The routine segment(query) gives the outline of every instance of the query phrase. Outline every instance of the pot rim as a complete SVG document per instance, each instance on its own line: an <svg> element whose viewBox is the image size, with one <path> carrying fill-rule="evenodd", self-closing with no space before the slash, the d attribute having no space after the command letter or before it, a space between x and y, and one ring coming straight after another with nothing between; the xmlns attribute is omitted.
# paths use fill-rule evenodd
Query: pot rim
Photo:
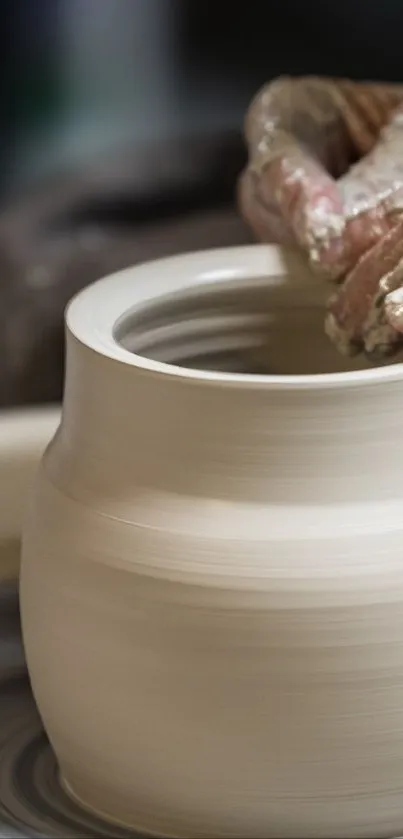
<svg viewBox="0 0 403 839"><path fill-rule="evenodd" d="M159 377L180 379L183 383L241 389L278 391L283 390L297 390L340 389L398 382L403 379L403 362L361 370L328 373L279 375L267 374L254 374L194 369L152 359L125 349L117 339L115 333L118 322L136 308L140 302L152 301L153 297L149 291L150 285L155 285L155 299L166 291L162 283L171 283L171 291L175 291L175 284L179 283L179 287L195 283L205 286L219 280L246 280L266 276L276 278L294 272L308 276L311 287L317 281L307 269L296 252L279 246L253 244L192 252L138 264L103 278L81 290L68 304L65 316L67 331L80 343L99 355ZM143 294L138 293L143 286Z"/></svg>

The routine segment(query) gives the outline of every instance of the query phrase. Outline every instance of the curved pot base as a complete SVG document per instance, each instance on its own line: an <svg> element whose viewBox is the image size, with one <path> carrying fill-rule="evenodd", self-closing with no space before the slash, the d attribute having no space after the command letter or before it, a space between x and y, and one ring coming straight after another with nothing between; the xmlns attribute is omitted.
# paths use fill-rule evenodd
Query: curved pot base
<svg viewBox="0 0 403 839"><path fill-rule="evenodd" d="M134 832L133 837L156 839L189 839L190 835L194 839L244 839L246 831L228 832L221 832L215 827L194 830L194 825L187 823L173 824L164 812L160 818L150 817L149 812L139 816L135 819L128 817L124 822L119 818L114 817L98 803L97 798L102 800L103 796L84 795L84 797L76 792L75 785L66 779L66 777L59 773L59 783L64 791L74 803L84 810L115 827L119 827ZM373 833L358 830L353 833L349 830L342 834L339 830L324 834L319 827L317 833L310 832L309 839L373 839ZM262 828L257 827L255 833L248 833L248 839L259 839L263 836L272 837L272 832L266 830L262 834ZM276 839L291 839L293 833L291 827L291 833L286 828L283 832L275 831ZM395 828L393 832L393 839L399 839L403 834L401 830ZM390 832L385 839L389 839L392 835ZM121 807L119 812L123 812Z"/></svg>
<svg viewBox="0 0 403 839"><path fill-rule="evenodd" d="M80 807L103 821L107 822L112 826L117 826L127 830L135 831L141 837L150 837L150 839L181 839L186 835L173 834L169 835L165 833L162 837L161 832L157 832L145 827L143 822L140 824L136 821L135 825L131 820L126 822L113 816L107 811L95 803L91 803L91 796L85 799L76 792L74 784L67 780L67 779L59 770L59 781L60 785L69 798Z"/></svg>
<svg viewBox="0 0 403 839"><path fill-rule="evenodd" d="M150 818L149 814L135 819L128 817L126 821L113 816L97 802L98 798L103 799L102 794L94 797L90 793L84 797L76 792L75 784L67 780L66 776L59 772L59 783L67 795L80 807L95 816L110 824L132 831L141 839L148 837L152 839L189 839L189 828L182 826L175 829L169 827L169 822L163 815L160 819ZM199 835L204 838L210 836L219 839L228 835L220 834L214 829L212 833L192 834L195 838ZM160 826L163 825L163 832Z"/></svg>

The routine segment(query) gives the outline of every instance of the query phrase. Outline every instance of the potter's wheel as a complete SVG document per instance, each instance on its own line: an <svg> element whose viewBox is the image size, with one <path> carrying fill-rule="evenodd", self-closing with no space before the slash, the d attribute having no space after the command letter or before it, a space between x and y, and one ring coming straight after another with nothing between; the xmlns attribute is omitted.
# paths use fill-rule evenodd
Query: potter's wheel
<svg viewBox="0 0 403 839"><path fill-rule="evenodd" d="M0 583L0 817L0 839L28 839L32 837L51 837L55 839L87 839L106 837L133 837L138 835L109 825L95 817L84 812L66 796L59 782L55 757L44 732L31 692L26 674L19 633L17 602L17 582Z"/></svg>
<svg viewBox="0 0 403 839"><path fill-rule="evenodd" d="M0 687L0 839L27 839L31 837L51 837L57 839L116 837L133 837L138 835L109 825L95 817L84 812L67 797L60 785L55 758L45 735L33 701L27 679L21 678L3 682Z"/></svg>

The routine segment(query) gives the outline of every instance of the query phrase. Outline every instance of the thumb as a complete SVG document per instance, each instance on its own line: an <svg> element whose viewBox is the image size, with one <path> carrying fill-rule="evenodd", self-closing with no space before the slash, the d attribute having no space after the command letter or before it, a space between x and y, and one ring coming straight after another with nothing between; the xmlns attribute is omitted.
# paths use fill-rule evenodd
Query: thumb
<svg viewBox="0 0 403 839"><path fill-rule="evenodd" d="M266 165L261 176L260 193L264 203L268 204L272 196L276 197L279 209L286 226L290 229L299 245L307 254L312 267L322 271L332 278L337 278L344 274L349 263L348 242L345 236L346 224L344 214L343 200L336 181L325 170L321 164L295 142L290 141L286 146L283 152Z"/></svg>

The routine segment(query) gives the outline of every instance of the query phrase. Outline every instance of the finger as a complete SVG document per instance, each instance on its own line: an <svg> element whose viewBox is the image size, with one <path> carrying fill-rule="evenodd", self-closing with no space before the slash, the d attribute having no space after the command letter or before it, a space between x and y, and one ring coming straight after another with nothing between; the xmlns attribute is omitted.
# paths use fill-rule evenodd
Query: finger
<svg viewBox="0 0 403 839"><path fill-rule="evenodd" d="M285 223L293 233L297 242L306 252L313 267L326 272L329 276L337 277L345 271L347 255L346 256L345 224L342 199L336 183L317 162L297 146L289 144L283 155L274 160L266 168L259 182L260 190L265 204L275 196Z"/></svg>
<svg viewBox="0 0 403 839"><path fill-rule="evenodd" d="M367 153L374 145L382 125L386 119L386 115L381 108L377 108L377 99L361 84L341 80L334 92L334 96L337 101L337 106L345 124L347 134L357 157Z"/></svg>
<svg viewBox="0 0 403 839"><path fill-rule="evenodd" d="M260 239L267 241L272 234L273 222L269 217L277 203L282 217L298 243L308 254L312 266L335 278L342 276L352 264L353 257L348 253L354 238L353 224L351 242L345 234L346 227L342 194L322 162L336 171L346 164L349 153L345 147L346 139L350 141L341 117L346 108L346 98L337 82L327 79L279 79L265 87L255 99L249 110L246 121L246 133L250 154L250 172L256 176L253 202L244 200L242 210L244 216ZM258 195L268 213L257 212ZM358 85L344 83L347 90L355 90ZM377 112L375 121L380 120ZM264 226L270 223L269 230Z"/></svg>
<svg viewBox="0 0 403 839"><path fill-rule="evenodd" d="M403 98L403 86L387 85L340 80L335 87L334 96L337 101L337 107L343 119L357 157L365 155L373 148L379 136L380 131L387 123L393 110Z"/></svg>
<svg viewBox="0 0 403 839"><path fill-rule="evenodd" d="M266 86L254 100L247 116L246 131L250 154L250 170L255 177L253 214L242 211L260 239L268 241L280 215L300 246L307 252L312 265L336 280L349 271L363 253L389 230L395 219L390 220L380 181L392 180L389 172L378 173L379 163L378 135L403 93L402 87L325 79L280 79ZM353 153L361 155L371 149L371 153L337 184L326 169L337 172ZM388 150L383 155L383 166L395 157ZM387 142L380 143L381 149L391 144L389 131ZM402 148L400 130L397 146ZM276 213L276 202L281 213Z"/></svg>
<svg viewBox="0 0 403 839"><path fill-rule="evenodd" d="M300 144L326 168L338 174L345 169L350 159L350 141L341 118L337 93L337 81L313 77L303 78L294 78L282 77L264 86L251 103L245 119L245 135L249 149L250 159L256 168L264 167L266 163L278 154L278 147L285 138ZM346 151L346 143L349 147Z"/></svg>
<svg viewBox="0 0 403 839"><path fill-rule="evenodd" d="M360 214L355 218L350 219L346 221L345 235L346 241L345 254L346 252L346 271L352 270L364 253L365 253L377 244L396 224L396 218L386 215L382 206L376 206Z"/></svg>
<svg viewBox="0 0 403 839"><path fill-rule="evenodd" d="M396 223L397 216L401 216L403 211L403 128L401 111L397 109L393 113L388 125L384 128L374 149L356 165L338 182L343 197L346 219L346 235L349 241L349 250L351 258L350 269L362 254L371 247L389 231Z"/></svg>
<svg viewBox="0 0 403 839"><path fill-rule="evenodd" d="M377 357L391 353L401 340L401 336L394 327L392 321L387 318L384 304L386 297L398 282L401 260L403 260L403 221L399 221L377 244L364 254L348 276L338 292L330 301L328 314L326 320L326 332L341 352L345 354L353 354L363 349L368 354Z"/></svg>
<svg viewBox="0 0 403 839"><path fill-rule="evenodd" d="M267 243L277 243L295 245L296 243L291 231L287 227L279 211L274 202L264 203L259 192L259 183L254 173L247 170L240 177L237 189L240 212L258 240Z"/></svg>
<svg viewBox="0 0 403 839"><path fill-rule="evenodd" d="M301 145L333 174L338 176L351 165L352 155L359 158L373 147L381 129L387 122L391 112L403 98L403 86L358 82L341 79L310 77L295 78L281 77L264 86L254 98L247 112L245 123L245 133L251 159L258 165L266 162L279 133L284 133Z"/></svg>
<svg viewBox="0 0 403 839"><path fill-rule="evenodd" d="M403 335L403 265L402 268L401 287L387 295L385 299L385 311L386 319L392 328Z"/></svg>

